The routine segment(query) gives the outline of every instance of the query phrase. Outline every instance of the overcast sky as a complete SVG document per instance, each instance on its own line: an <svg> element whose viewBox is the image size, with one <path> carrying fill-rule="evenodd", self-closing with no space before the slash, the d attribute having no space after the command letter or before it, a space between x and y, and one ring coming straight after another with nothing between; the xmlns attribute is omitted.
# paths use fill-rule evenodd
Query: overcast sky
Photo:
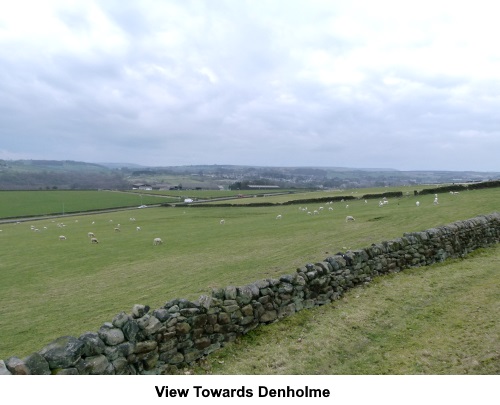
<svg viewBox="0 0 500 405"><path fill-rule="evenodd" d="M500 26L495 1L475 1L235 0L0 0L0 159L46 159L132 163L155 166L207 164L236 164L260 166L327 166L413 170L459 170L500 171Z"/></svg>

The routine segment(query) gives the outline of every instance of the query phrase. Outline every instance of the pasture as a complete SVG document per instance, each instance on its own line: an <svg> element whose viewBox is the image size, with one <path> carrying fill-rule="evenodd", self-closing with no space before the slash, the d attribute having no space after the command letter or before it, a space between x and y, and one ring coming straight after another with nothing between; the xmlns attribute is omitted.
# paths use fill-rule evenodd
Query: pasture
<svg viewBox="0 0 500 405"><path fill-rule="evenodd" d="M158 204L177 201L177 199L131 193L119 192L115 192L107 190L99 191L66 191L54 190L52 191L0 191L0 219L5 218L28 217L43 215L62 215L66 213L108 209L124 207L133 207L143 205Z"/></svg>
<svg viewBox="0 0 500 405"><path fill-rule="evenodd" d="M77 336L86 331L95 331L121 311L129 311L135 303L146 304L155 309L173 298L197 299L201 294L210 294L211 288L246 284L259 279L276 277L294 272L297 267L322 260L328 255L401 236L405 232L418 231L499 210L500 188L465 192L455 195L439 194L439 205L433 205L434 195L390 199L387 205L379 207L378 200L338 202L326 206L316 215L309 215L297 205L258 207L197 207L191 206L163 207L52 218L0 225L1 260L0 265L0 359L14 355L22 357L41 348L55 338L65 335ZM90 244L87 232L94 232L100 244ZM154 237L161 237L164 243L158 246L153 245ZM355 222L345 222L346 215L355 216ZM320 208L309 204L308 211ZM66 236L66 240L59 240L60 235Z"/></svg>

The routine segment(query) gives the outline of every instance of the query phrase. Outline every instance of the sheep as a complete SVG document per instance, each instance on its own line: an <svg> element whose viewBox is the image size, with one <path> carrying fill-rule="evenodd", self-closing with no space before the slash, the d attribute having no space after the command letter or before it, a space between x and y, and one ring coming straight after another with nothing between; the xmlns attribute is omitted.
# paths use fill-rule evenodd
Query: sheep
<svg viewBox="0 0 500 405"><path fill-rule="evenodd" d="M277 215L276 219L282 219L282 215L280 214L278 215Z"/></svg>
<svg viewBox="0 0 500 405"><path fill-rule="evenodd" d="M91 241L92 244L98 244L99 242L97 238L93 237L92 237L90 241Z"/></svg>
<svg viewBox="0 0 500 405"><path fill-rule="evenodd" d="M161 238L154 238L153 243L154 246L162 244L163 242Z"/></svg>
<svg viewBox="0 0 500 405"><path fill-rule="evenodd" d="M92 232L88 232L88 237L90 238L95 237L95 234Z"/></svg>
<svg viewBox="0 0 500 405"><path fill-rule="evenodd" d="M120 228L119 227L115 227L114 230L116 232L121 232Z"/></svg>
<svg viewBox="0 0 500 405"><path fill-rule="evenodd" d="M355 221L355 218L352 216L346 216L346 222L351 221Z"/></svg>
<svg viewBox="0 0 500 405"><path fill-rule="evenodd" d="M333 208L331 207L329 207L329 211L333 211Z"/></svg>
<svg viewBox="0 0 500 405"><path fill-rule="evenodd" d="M439 204L438 199L439 198L435 197L433 203L434 205L438 205Z"/></svg>
<svg viewBox="0 0 500 405"><path fill-rule="evenodd" d="M416 201L416 205L417 207L421 204L420 203L419 201Z"/></svg>
<svg viewBox="0 0 500 405"><path fill-rule="evenodd" d="M140 231L141 229L140 225L139 227L138 225L136 228L137 231Z"/></svg>
<svg viewBox="0 0 500 405"><path fill-rule="evenodd" d="M224 225L225 224L225 220L223 219L221 219L220 222L221 225Z"/></svg>
<svg viewBox="0 0 500 405"><path fill-rule="evenodd" d="M313 213L315 215L319 214L319 211L318 210L314 210Z"/></svg>
<svg viewBox="0 0 500 405"><path fill-rule="evenodd" d="M66 240L66 237L64 235L60 235L59 238L59 240Z"/></svg>

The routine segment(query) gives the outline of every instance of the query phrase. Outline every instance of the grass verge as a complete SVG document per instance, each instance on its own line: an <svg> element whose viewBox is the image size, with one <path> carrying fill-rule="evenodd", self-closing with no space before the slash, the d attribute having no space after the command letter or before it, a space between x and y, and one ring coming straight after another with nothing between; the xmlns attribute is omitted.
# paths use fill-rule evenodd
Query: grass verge
<svg viewBox="0 0 500 405"><path fill-rule="evenodd" d="M381 374L402 375L425 374L429 375L500 374L500 325L498 318L500 311L500 245L489 249L480 249L466 259L449 261L434 266L411 269L398 274L379 277L368 285L350 290L340 301L311 310L305 310L274 324L255 330L202 361L198 367L186 372L195 374L266 375L373 375Z"/></svg>

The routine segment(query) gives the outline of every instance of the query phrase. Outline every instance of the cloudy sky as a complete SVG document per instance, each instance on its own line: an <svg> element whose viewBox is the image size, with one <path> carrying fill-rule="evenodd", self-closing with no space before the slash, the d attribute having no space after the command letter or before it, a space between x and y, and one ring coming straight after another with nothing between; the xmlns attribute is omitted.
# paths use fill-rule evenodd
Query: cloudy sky
<svg viewBox="0 0 500 405"><path fill-rule="evenodd" d="M261 166L330 166L371 168L500 171L500 26L495 1L475 1L235 0L0 0L0 159L48 159L132 163L156 166L204 164L239 164Z"/></svg>

